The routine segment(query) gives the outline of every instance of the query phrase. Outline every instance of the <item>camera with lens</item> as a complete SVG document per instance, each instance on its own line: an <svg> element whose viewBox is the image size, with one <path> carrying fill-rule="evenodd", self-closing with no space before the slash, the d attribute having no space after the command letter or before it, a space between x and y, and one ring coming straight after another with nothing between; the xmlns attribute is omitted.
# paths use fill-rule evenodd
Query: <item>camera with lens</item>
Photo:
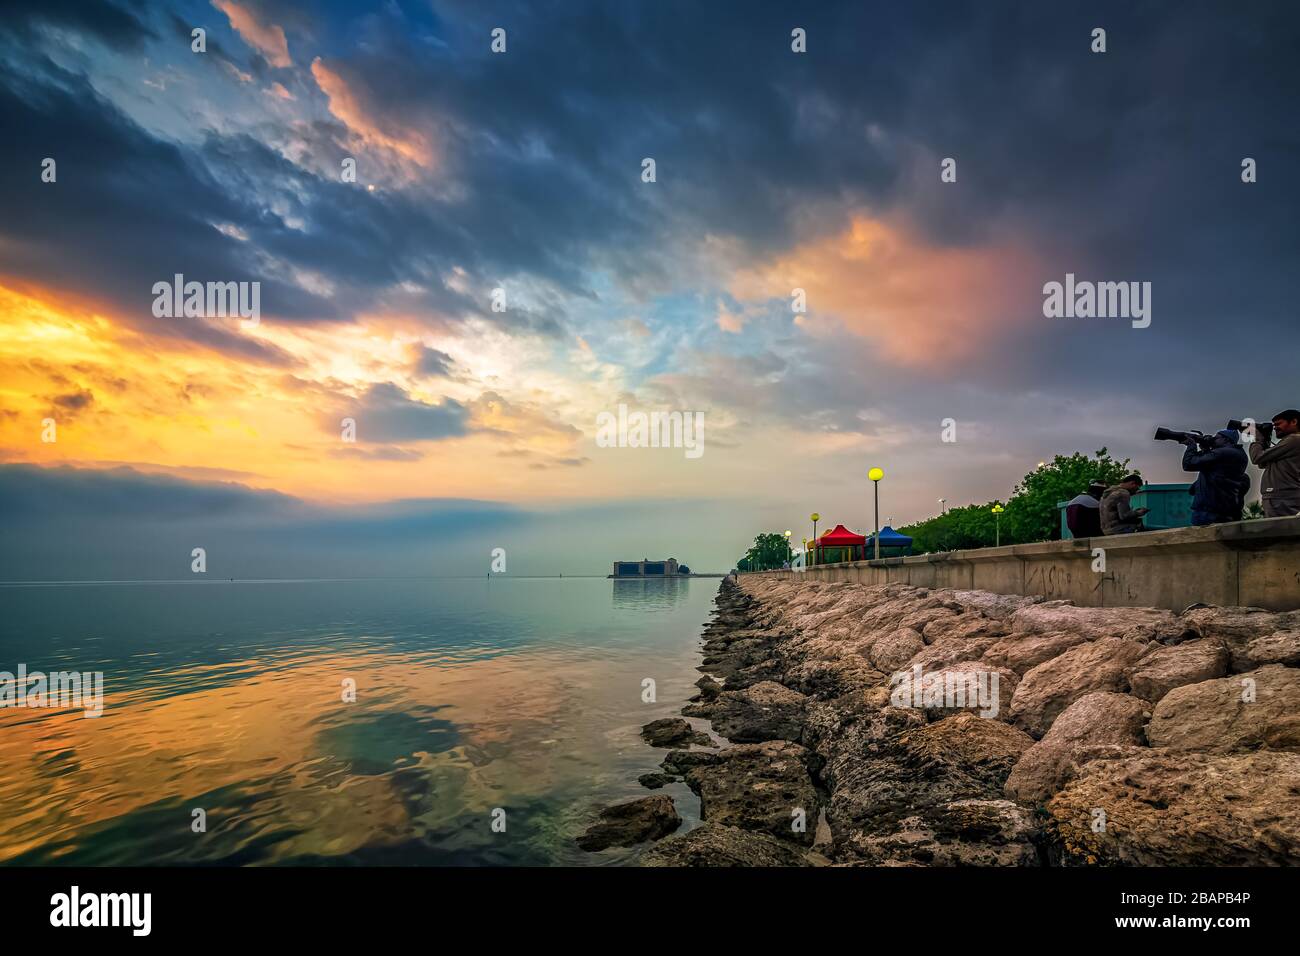
<svg viewBox="0 0 1300 956"><path fill-rule="evenodd" d="M1272 421L1254 422L1255 434L1263 441L1267 443L1271 438L1272 432L1274 427ZM1238 420L1232 420L1227 423L1227 427L1239 431L1243 431L1247 430L1247 424Z"/></svg>
<svg viewBox="0 0 1300 956"><path fill-rule="evenodd" d="M1207 435L1197 430L1176 430L1160 427L1155 431L1154 440L1161 441L1173 441L1185 444L1188 440L1194 440L1200 447L1210 447L1214 441L1214 436Z"/></svg>

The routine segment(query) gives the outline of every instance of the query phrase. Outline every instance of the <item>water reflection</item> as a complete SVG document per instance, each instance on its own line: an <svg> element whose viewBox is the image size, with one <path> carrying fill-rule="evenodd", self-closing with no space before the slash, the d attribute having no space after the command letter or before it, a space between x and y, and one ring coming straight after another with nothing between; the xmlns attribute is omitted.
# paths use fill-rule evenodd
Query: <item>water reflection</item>
<svg viewBox="0 0 1300 956"><path fill-rule="evenodd" d="M47 588L0 594L0 665L21 661L101 667L105 672L105 715L89 720L78 711L0 709L0 865L279 864L619 864L634 860L637 850L584 854L572 842L598 806L645 794L635 780L662 759L637 736L645 721L673 713L694 691L697 636L713 592L682 580L616 581L613 608L605 599L606 579L493 582L491 588L460 582L363 582L266 587L77 589L75 601ZM648 708L640 693L647 674L658 681L660 704ZM490 815L500 806L509 811L508 831L493 832ZM206 833L190 829L195 807L206 811ZM680 810L690 826L694 807L683 786ZM355 680L355 702L343 701L343 679Z"/></svg>
<svg viewBox="0 0 1300 956"><path fill-rule="evenodd" d="M612 599L614 609L656 611L670 609L683 601L689 594L689 577L644 577L625 579L613 579Z"/></svg>

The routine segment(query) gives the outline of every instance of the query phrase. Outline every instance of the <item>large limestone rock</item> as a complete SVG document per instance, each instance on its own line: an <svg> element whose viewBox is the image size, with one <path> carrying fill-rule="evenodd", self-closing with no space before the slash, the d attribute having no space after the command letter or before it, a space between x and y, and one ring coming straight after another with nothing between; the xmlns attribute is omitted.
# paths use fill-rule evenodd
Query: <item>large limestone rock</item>
<svg viewBox="0 0 1300 956"><path fill-rule="evenodd" d="M918 665L927 671L939 668L962 661L978 660L995 642L995 637L944 637L932 643L910 659L906 666L910 668Z"/></svg>
<svg viewBox="0 0 1300 956"><path fill-rule="evenodd" d="M873 642L868 653L869 659L875 668L886 673L893 673L905 667L911 659L925 647L921 634L910 628L899 628Z"/></svg>
<svg viewBox="0 0 1300 956"><path fill-rule="evenodd" d="M641 731L642 738L653 747L671 748L685 745L696 744L709 747L716 746L708 734L697 730L685 720L681 718L662 718L646 724Z"/></svg>
<svg viewBox="0 0 1300 956"><path fill-rule="evenodd" d="M917 664L891 678L889 700L893 707L919 707L929 719L936 720L963 712L974 713L981 717L1010 720L1010 705L1020 678L1012 671L972 660L958 662L932 670L917 670Z"/></svg>
<svg viewBox="0 0 1300 956"><path fill-rule="evenodd" d="M812 698L823 700L831 699L853 692L862 692L887 680L887 676L871 666L868 660L851 652L847 657L831 660L805 660L789 666L781 676L784 684Z"/></svg>
<svg viewBox="0 0 1300 956"><path fill-rule="evenodd" d="M577 839L578 847L588 851L598 851L613 846L631 846L641 842L660 838L676 830L682 823L670 796L654 795L611 806L601 812L599 821Z"/></svg>
<svg viewBox="0 0 1300 956"><path fill-rule="evenodd" d="M655 867L791 867L807 865L802 852L791 844L766 835L716 823L703 823L689 833L660 842L648 849L640 858L641 865Z"/></svg>
<svg viewBox="0 0 1300 956"><path fill-rule="evenodd" d="M837 842L861 841L868 834L882 835L895 832L906 818L919 817L928 822L938 807L958 800L1002 800L1002 789L1013 766L1033 742L1026 734L1002 722L962 713L927 725L915 725L891 735L889 727L906 727L910 720L897 708L887 708L895 715L881 714L863 723L859 732L846 734L848 748L866 754L858 759L841 749L827 765L833 792L827 818Z"/></svg>
<svg viewBox="0 0 1300 956"><path fill-rule="evenodd" d="M1152 608L1115 608L1081 607L1065 602L1053 601L1021 608L1012 615L1010 621L1013 633L1076 633L1089 640L1112 637L1144 642L1149 641L1176 642L1188 631L1187 625L1171 611Z"/></svg>
<svg viewBox="0 0 1300 956"><path fill-rule="evenodd" d="M1079 775L1047 803L1053 857L1068 865L1209 866L1297 865L1300 855L1300 754L1277 752L1217 754L1149 750L1139 754L1091 761L1079 771Z"/></svg>
<svg viewBox="0 0 1300 956"><path fill-rule="evenodd" d="M1006 667L1022 675L1038 665L1058 656L1073 647L1086 642L1087 638L1077 633L1045 633L1043 634L1019 635L1013 634L999 640L984 651L982 659L993 666Z"/></svg>
<svg viewBox="0 0 1300 956"><path fill-rule="evenodd" d="M938 806L925 818L914 816L899 821L898 830L885 834L874 834L858 831L851 835L847 850L862 863L873 865L974 866L1038 866L1042 864L1038 843L1041 838L1041 830L1030 812L1007 800L959 800Z"/></svg>
<svg viewBox="0 0 1300 956"><path fill-rule="evenodd" d="M1022 608L1041 603L1045 600L1040 596L1005 595L986 591L972 590L957 590L950 593L951 599L967 610L976 610L995 620L1005 621Z"/></svg>
<svg viewBox="0 0 1300 956"><path fill-rule="evenodd" d="M660 764L666 773L679 776L696 767L715 765L721 758L721 753L714 751L706 751L702 750L694 751L674 750L669 753Z"/></svg>
<svg viewBox="0 0 1300 956"><path fill-rule="evenodd" d="M1230 657L1227 647L1218 639L1200 639L1176 645L1154 647L1128 670L1127 676L1132 693L1152 703L1157 702L1173 689L1185 685L1221 677L1227 673Z"/></svg>
<svg viewBox="0 0 1300 956"><path fill-rule="evenodd" d="M1206 638L1217 638L1228 646L1232 659L1230 668L1235 672L1250 670L1264 661L1252 660L1247 649L1252 641L1284 631L1300 630L1300 611L1273 612L1258 608L1226 607L1193 607L1182 614L1182 621L1197 635Z"/></svg>
<svg viewBox="0 0 1300 956"><path fill-rule="evenodd" d="M1143 727L1150 717L1148 702L1130 695L1107 692L1094 692L1079 698L1058 716L1045 736L1025 752L1013 769L1007 781L1005 792L1012 799L1027 803L1041 803L1065 785L1073 768L1072 761L1081 748L1103 745L1140 745L1144 743Z"/></svg>
<svg viewBox="0 0 1300 956"><path fill-rule="evenodd" d="M1035 737L1042 737L1050 728L1057 715L1077 699L1093 691L1125 692L1128 688L1126 670L1144 654L1146 646L1134 640L1116 637L1109 637L1081 644L1033 668L1024 675L1011 701L1010 711L1013 722Z"/></svg>
<svg viewBox="0 0 1300 956"><path fill-rule="evenodd" d="M972 640L998 638L1008 633L1008 627L1002 622L994 619L979 611L967 610L956 614L938 616L926 623L922 630L922 635L927 644L934 644L944 641Z"/></svg>
<svg viewBox="0 0 1300 956"><path fill-rule="evenodd" d="M802 736L802 718L807 699L804 695L772 681L762 681L740 691L723 691L712 705L709 715L714 731L731 741L739 743L754 743L778 739L799 742Z"/></svg>
<svg viewBox="0 0 1300 956"><path fill-rule="evenodd" d="M1155 707L1146 733L1153 746L1187 750L1223 750L1300 748L1300 670L1279 665L1269 665L1246 673L1184 686L1170 691Z"/></svg>
<svg viewBox="0 0 1300 956"><path fill-rule="evenodd" d="M1255 667L1278 663L1294 667L1300 666L1300 629L1280 631L1252 639L1246 644L1245 655L1249 663Z"/></svg>
<svg viewBox="0 0 1300 956"><path fill-rule="evenodd" d="M808 771L809 751L804 747L785 741L770 741L756 744L741 744L722 752L714 764L691 768L686 774L686 783L701 799L701 820L762 832L808 846L813 842L820 802ZM796 811L802 811L803 831L795 829Z"/></svg>

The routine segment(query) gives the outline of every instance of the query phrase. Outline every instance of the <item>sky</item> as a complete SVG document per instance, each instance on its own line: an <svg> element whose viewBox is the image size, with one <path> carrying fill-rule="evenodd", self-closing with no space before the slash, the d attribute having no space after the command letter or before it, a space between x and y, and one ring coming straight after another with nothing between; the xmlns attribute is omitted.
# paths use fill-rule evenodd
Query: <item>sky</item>
<svg viewBox="0 0 1300 956"><path fill-rule="evenodd" d="M1295 369L1295 298L1300 12L1293 3L989 2L846 3L397 0L373 4L248 0L132 4L7 0L0 18L0 402L0 577L10 580L188 576L194 546L226 577L487 572L492 548L505 548L510 573L605 573L613 560L673 556L699 570L726 571L759 530L809 531L809 512L858 530L871 527L869 467L883 467L881 518L901 526L952 505L1003 498L1039 460L1106 447L1156 481L1181 481L1180 447L1152 442L1154 426L1206 429L1300 405ZM1045 283L1078 281L1150 283L1150 319L1044 316ZM601 441L599 421L628 411L701 413L702 454ZM155 284L185 281L259 284L257 323L226 315L157 315Z"/></svg>

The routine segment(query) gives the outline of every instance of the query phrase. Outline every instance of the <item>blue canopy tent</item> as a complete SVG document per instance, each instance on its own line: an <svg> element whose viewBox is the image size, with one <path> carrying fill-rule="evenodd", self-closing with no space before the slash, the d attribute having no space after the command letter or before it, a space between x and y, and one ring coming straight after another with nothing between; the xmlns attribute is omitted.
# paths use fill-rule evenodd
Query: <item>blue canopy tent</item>
<svg viewBox="0 0 1300 956"><path fill-rule="evenodd" d="M887 525L879 532L880 550L880 557L886 557L907 556L912 554L913 538L899 533ZM875 536L873 535L867 538L866 554L869 559L875 557Z"/></svg>

